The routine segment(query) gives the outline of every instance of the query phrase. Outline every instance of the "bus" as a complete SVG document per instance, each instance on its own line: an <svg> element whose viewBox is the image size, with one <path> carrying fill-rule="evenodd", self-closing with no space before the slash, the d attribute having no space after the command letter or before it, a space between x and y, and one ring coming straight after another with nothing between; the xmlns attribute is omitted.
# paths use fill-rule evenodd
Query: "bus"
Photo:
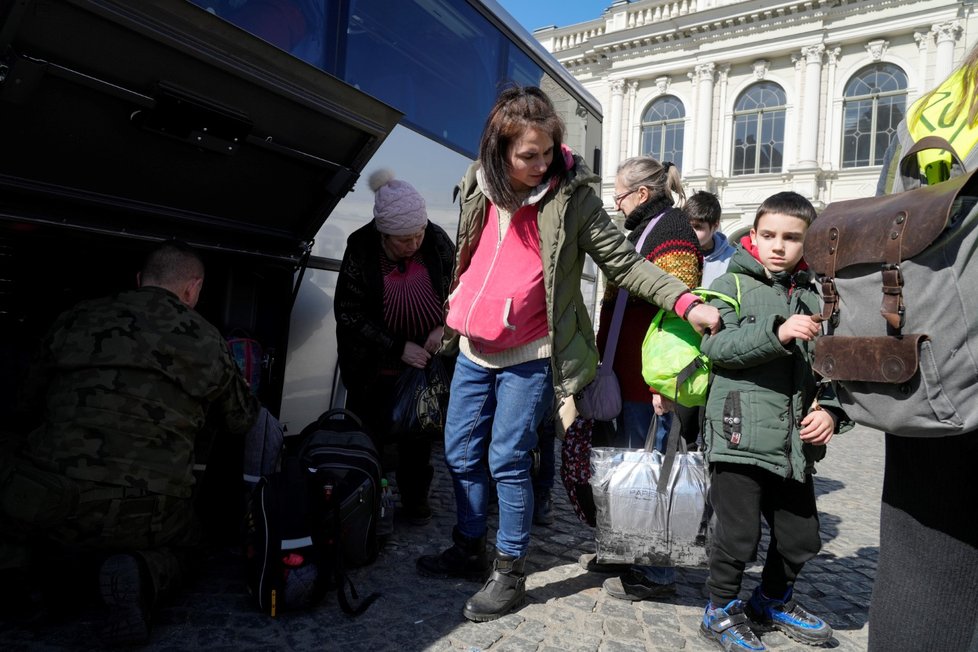
<svg viewBox="0 0 978 652"><path fill-rule="evenodd" d="M452 190L476 155L481 128L499 90L509 83L540 86L549 94L567 126L566 143L600 173L601 108L596 100L494 0L0 0L0 117L7 129L0 153L0 339L7 364L1 401L9 403L29 362L26 355L55 316L78 300L128 287L146 245L171 236L185 240L205 251L208 273L198 310L223 331L249 332L264 348L266 369L258 397L295 434L343 397L337 374L333 291L347 236L372 218L373 197L364 180L373 169L388 168L424 195L430 219L454 234L458 225ZM597 272L592 263L582 285L593 309Z"/></svg>

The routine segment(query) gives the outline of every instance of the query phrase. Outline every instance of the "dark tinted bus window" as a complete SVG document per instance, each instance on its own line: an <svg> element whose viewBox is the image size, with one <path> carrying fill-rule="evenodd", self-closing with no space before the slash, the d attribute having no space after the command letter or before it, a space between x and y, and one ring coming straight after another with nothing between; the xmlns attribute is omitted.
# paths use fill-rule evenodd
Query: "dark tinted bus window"
<svg viewBox="0 0 978 652"><path fill-rule="evenodd" d="M475 156L483 124L497 93L498 64L502 39L486 20L467 4L442 0L351 0L343 77L349 83L384 101L405 113L405 123L469 156Z"/></svg>
<svg viewBox="0 0 978 652"><path fill-rule="evenodd" d="M192 2L272 44L321 69L326 65L325 55L328 40L326 36L327 14L338 0L191 0Z"/></svg>
<svg viewBox="0 0 978 652"><path fill-rule="evenodd" d="M540 86L552 97L573 135L568 144L583 151L584 139L574 122L581 119L578 102L522 50L506 38L484 16L467 3L456 0L190 0L197 5L309 63L325 70L404 113L403 124L471 158L476 157L483 124L499 91L508 83Z"/></svg>

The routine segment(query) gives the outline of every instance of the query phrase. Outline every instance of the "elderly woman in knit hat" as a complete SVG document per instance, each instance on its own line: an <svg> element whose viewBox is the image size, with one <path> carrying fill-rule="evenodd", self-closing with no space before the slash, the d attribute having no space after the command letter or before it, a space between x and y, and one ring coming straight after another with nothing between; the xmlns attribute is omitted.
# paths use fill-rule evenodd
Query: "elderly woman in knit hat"
<svg viewBox="0 0 978 652"><path fill-rule="evenodd" d="M440 346L444 321L443 307L446 300L454 259L454 243L443 229L428 220L424 199L410 183L395 178L390 170L379 170L369 176L369 185L375 194L372 220L349 236L338 278L335 299L339 364L347 395L346 407L360 417L380 450L396 442L397 456L395 471L404 513L412 524L422 525L432 518L427 495L433 474L430 439L390 432L397 377L409 366L423 369Z"/></svg>

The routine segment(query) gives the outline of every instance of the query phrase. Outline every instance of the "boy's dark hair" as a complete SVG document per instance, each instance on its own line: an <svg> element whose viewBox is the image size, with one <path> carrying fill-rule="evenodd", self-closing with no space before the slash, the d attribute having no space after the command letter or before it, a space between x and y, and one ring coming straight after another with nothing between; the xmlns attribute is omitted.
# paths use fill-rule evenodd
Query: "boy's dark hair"
<svg viewBox="0 0 978 652"><path fill-rule="evenodd" d="M561 147L564 133L564 125L548 96L538 87L511 86L501 92L486 121L480 142L479 159L490 195L496 204L508 210L515 211L521 203L512 187L507 162L508 149L528 128L533 127L546 133L552 138L554 149L552 162L545 176L548 180L556 176L563 182L568 176Z"/></svg>
<svg viewBox="0 0 978 652"><path fill-rule="evenodd" d="M700 190L692 194L687 200L683 208L689 219L706 223L709 227L717 226L720 221L722 211L720 203L717 197L712 193Z"/></svg>
<svg viewBox="0 0 978 652"><path fill-rule="evenodd" d="M792 191L785 191L770 196L758 207L753 224L756 230L760 218L768 213L778 213L802 219L809 227L817 215L812 203L801 195Z"/></svg>

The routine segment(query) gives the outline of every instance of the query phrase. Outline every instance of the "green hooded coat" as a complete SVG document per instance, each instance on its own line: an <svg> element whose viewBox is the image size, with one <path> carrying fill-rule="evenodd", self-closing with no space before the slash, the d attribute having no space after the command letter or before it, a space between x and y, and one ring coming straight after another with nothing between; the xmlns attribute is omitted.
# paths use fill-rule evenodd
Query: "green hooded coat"
<svg viewBox="0 0 978 652"><path fill-rule="evenodd" d="M712 360L714 376L707 399L705 436L709 463L726 462L758 466L782 477L803 481L806 474L813 472L815 462L824 457L826 447L803 443L799 435L801 421L809 411L815 398L836 417L836 433L852 427L836 399L832 386L824 385L820 397L812 364L815 343L797 340L786 346L777 337L778 328L791 314L820 314L819 298L812 285L811 274L806 270L768 274L759 261L739 244L726 272L712 283L711 289L740 299L740 314L725 301L714 299L710 303L719 309L724 325L720 332L703 340L702 351Z"/></svg>
<svg viewBox="0 0 978 652"><path fill-rule="evenodd" d="M549 332L553 344L552 351L553 382L557 399L578 393L594 378L599 358L595 342L594 330L580 287L585 258L589 254L611 282L627 289L633 294L669 309L689 287L639 256L622 231L614 225L591 186L600 180L586 166L583 160L575 155L568 180L548 192L537 204ZM477 182L476 173L480 166L477 161L470 167L457 188L461 200L455 268L449 292L457 287L461 275L468 266L482 233L490 202ZM446 326L444 349L452 353L458 349L459 334Z"/></svg>

